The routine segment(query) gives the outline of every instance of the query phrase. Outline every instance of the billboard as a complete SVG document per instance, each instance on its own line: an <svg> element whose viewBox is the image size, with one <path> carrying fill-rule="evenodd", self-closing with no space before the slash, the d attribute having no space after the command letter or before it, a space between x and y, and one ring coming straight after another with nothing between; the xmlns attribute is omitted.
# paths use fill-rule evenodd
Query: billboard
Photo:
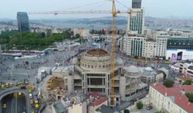
<svg viewBox="0 0 193 113"><path fill-rule="evenodd" d="M173 49L171 50L167 50L166 53L166 59L168 60L172 60L170 61L174 62L182 60L192 60L193 58L193 50L179 49Z"/></svg>

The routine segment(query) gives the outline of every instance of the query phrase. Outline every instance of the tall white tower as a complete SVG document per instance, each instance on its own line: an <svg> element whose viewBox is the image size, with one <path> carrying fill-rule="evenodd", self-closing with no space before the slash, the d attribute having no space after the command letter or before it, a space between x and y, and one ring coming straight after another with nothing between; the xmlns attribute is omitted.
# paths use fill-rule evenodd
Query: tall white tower
<svg viewBox="0 0 193 113"><path fill-rule="evenodd" d="M129 30L127 30L129 34L143 34L144 30L144 12L142 8L141 7L141 0L132 0L132 8L130 10L130 14L128 20L128 25L127 29Z"/></svg>

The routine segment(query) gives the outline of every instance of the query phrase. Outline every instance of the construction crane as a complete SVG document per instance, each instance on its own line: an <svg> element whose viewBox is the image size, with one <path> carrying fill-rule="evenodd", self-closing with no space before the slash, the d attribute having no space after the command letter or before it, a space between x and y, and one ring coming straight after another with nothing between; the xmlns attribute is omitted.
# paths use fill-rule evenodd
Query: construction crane
<svg viewBox="0 0 193 113"><path fill-rule="evenodd" d="M117 11L115 3L115 0L112 0L112 43L111 58L112 58L111 65L111 79L112 77L111 82L111 94L110 105L115 106L116 104L116 100L115 85L115 78L116 74L115 76L116 61L116 30L117 32L116 27L116 21L115 19L117 15Z"/></svg>
<svg viewBox="0 0 193 113"><path fill-rule="evenodd" d="M116 35L117 31L116 24L116 18L117 14L130 14L130 12L126 11L124 11L122 12L116 9L116 5L115 0L112 0L112 11L108 10L101 10L95 11L97 10L85 11L57 11L41 12L31 12L27 14L34 15L32 14L43 15L50 15L48 14L52 15L56 15L69 14L112 14L112 43L111 47L112 45L111 56L112 60L111 61L111 78L110 76L111 83L110 100L110 104L111 106L115 106L116 105L116 101L115 84L115 79L116 75L115 71L116 67Z"/></svg>
<svg viewBox="0 0 193 113"><path fill-rule="evenodd" d="M38 15L56 15L71 14L77 14L75 15L80 14L112 14L113 12L109 10L92 10L90 11L56 11L42 12L30 12L27 14L31 15L35 15L33 14ZM129 14L129 12L127 11L122 11L122 12L118 10L116 10L116 14Z"/></svg>

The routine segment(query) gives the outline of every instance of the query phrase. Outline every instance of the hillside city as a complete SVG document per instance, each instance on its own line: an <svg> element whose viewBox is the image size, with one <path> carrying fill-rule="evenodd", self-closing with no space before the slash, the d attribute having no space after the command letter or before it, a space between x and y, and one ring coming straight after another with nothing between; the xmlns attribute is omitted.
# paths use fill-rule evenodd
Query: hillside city
<svg viewBox="0 0 193 113"><path fill-rule="evenodd" d="M145 16L145 8L143 8L142 0L131 0L131 8L126 12L119 11L116 7L117 0L111 0L112 4L112 11L108 12L104 11L89 11L37 12L31 13L18 11L16 15L16 20L0 19L0 113L193 113L193 19L158 18L149 16ZM87 14L91 13L93 14L110 13L112 16L90 18L64 19L55 19L51 20L41 19L30 19L30 15L42 15L77 14L75 13ZM125 12L126 16L120 16L118 15Z"/></svg>

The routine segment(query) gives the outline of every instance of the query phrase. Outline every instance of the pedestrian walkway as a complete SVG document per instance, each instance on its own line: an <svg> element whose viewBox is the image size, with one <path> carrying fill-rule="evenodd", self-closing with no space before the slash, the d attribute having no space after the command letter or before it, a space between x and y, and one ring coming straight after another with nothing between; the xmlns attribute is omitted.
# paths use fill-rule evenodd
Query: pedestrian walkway
<svg viewBox="0 0 193 113"><path fill-rule="evenodd" d="M42 113L52 113L52 110L50 105L48 105Z"/></svg>

